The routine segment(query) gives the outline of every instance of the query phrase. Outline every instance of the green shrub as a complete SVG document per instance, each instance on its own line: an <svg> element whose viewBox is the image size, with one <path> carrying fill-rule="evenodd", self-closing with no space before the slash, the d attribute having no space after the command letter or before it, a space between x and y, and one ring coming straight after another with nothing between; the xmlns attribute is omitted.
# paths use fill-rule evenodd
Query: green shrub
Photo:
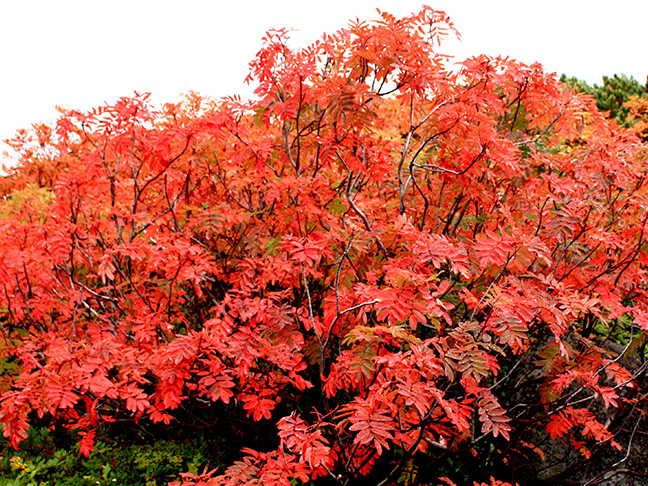
<svg viewBox="0 0 648 486"><path fill-rule="evenodd" d="M209 463L211 468L215 467L214 458L218 458L218 445L200 438L180 440L158 440L154 442L125 444L123 440L98 440L94 451L86 458L78 453L76 444L69 440L64 440L44 427L32 430L25 446L18 451L12 450L8 444L3 443L0 465L0 484L7 486L99 486L114 485L155 486L165 485L171 481L180 479L179 473L188 471L196 473Z"/></svg>

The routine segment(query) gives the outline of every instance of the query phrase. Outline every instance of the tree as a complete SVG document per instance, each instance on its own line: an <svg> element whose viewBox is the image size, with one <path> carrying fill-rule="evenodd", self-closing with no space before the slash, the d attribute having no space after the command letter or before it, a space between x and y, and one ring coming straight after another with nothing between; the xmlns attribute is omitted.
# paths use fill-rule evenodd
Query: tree
<svg viewBox="0 0 648 486"><path fill-rule="evenodd" d="M628 122L631 124L630 129L637 134L638 137L644 142L648 141L648 97L640 96L632 96L624 105L629 111L627 118Z"/></svg>
<svg viewBox="0 0 648 486"><path fill-rule="evenodd" d="M54 131L40 125L12 140L22 159L3 182L0 241L0 299L4 362L19 364L1 398L3 433L17 447L35 420L64 425L80 436L80 451L87 454L104 426L117 420L173 425L199 416L244 445L240 459L225 470L186 476L185 484L289 484L294 480L352 484L436 481L446 458L475 453L489 470L477 470L470 479L485 480L495 472L504 480L516 480L512 472L542 457L546 441L563 442L587 458L601 446L626 449L633 441L619 432L639 425L644 404L643 376L648 307L645 282L647 206L645 148L630 133L605 120L588 96L573 92L539 66L483 56L465 60L456 73L437 47L442 36L455 31L444 13L427 8L402 20L385 13L374 23L358 22L297 52L288 48L286 31L269 32L249 71L258 99L208 101L195 95L155 112L143 94L85 113L65 110ZM252 449L251 437L264 437L265 431L276 431Z"/></svg>
<svg viewBox="0 0 648 486"><path fill-rule="evenodd" d="M574 77L561 76L561 81L576 89L580 92L592 95L595 99L599 110L603 112L607 112L609 117L615 120L621 125L625 127L630 127L633 123L633 119L629 117L630 109L625 105L634 97L644 98L648 97L647 85L642 85L632 77L628 78L625 74L620 75L614 74L613 77L603 76L603 86L595 84L592 87L585 82Z"/></svg>

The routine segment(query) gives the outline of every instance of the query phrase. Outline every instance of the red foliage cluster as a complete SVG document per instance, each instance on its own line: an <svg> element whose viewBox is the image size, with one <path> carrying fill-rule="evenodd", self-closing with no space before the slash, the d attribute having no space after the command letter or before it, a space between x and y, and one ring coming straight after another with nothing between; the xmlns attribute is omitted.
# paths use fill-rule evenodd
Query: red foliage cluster
<svg viewBox="0 0 648 486"><path fill-rule="evenodd" d="M539 428L589 454L590 444L606 442L619 448L612 431L621 411L638 405L640 369L625 366L648 328L646 284L646 151L633 135L606 122L588 97L571 92L539 66L483 56L464 61L455 73L435 46L453 27L444 14L427 8L401 20L385 14L375 23L357 23L298 52L287 48L285 31L271 32L251 66L250 81L257 84L255 102L232 99L210 102L193 95L156 113L141 95L87 113L65 112L54 130L41 126L12 140L22 160L2 182L0 210L0 305L4 359L19 363L20 369L0 397L3 432L17 447L36 417L60 422L80 434L82 453L91 451L97 426L120 419L172 423L190 400L244 411L251 421L274 421L278 433L277 448L269 451L242 450L243 458L224 471L187 476L185 484L281 484L327 477L341 484L383 470L382 485L396 480L402 469L415 476L416 463L490 439L512 451L532 446ZM603 344L613 332L628 341L623 356Z"/></svg>

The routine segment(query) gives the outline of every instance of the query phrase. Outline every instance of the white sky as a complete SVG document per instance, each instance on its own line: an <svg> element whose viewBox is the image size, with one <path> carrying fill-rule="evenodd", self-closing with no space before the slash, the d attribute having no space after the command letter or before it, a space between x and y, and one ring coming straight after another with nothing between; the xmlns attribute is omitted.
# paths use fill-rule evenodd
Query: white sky
<svg viewBox="0 0 648 486"><path fill-rule="evenodd" d="M78 109L88 109L132 94L134 90L152 92L154 103L177 101L181 93L192 90L211 96L248 95L252 91L243 84L248 64L260 47L261 38L268 29L284 27L297 30L292 35L292 45L299 47L318 39L323 32L332 32L347 25L350 19L372 20L377 17L376 8L401 16L419 9L422 2L414 0L225 0L0 0L0 141L11 137L17 129L27 127L36 122L55 122L57 114L54 105ZM628 0L427 0L428 4L449 14L463 37L461 43L448 43L443 51L461 60L473 54L507 55L527 63L541 62L548 71L573 75L592 83L600 83L602 76L625 73L645 84L648 71L648 37L647 32L648 0ZM0 153L8 147L2 143Z"/></svg>

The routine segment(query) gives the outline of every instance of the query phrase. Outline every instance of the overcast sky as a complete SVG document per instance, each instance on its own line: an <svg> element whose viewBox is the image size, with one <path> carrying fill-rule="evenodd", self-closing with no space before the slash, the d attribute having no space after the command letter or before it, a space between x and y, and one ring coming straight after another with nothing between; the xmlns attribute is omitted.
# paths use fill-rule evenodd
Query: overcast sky
<svg viewBox="0 0 648 486"><path fill-rule="evenodd" d="M419 9L422 2L448 12L462 36L462 43L448 43L443 50L460 60L478 53L509 56L527 63L541 62L548 71L573 75L592 83L600 83L602 76L624 73L645 84L648 71L648 37L646 33L648 0L589 1L571 0L429 0L425 2L410 0L319 0L185 0L181 1L151 0L0 0L0 141L11 137L16 130L40 121L54 122L56 118L55 104L68 108L87 109L132 94L134 90L152 92L154 103L176 101L184 91L193 90L210 96L249 95L250 90L243 85L248 64L260 47L262 37L269 28L293 28L292 45L303 46L319 38L321 34L345 27L350 19L372 20L377 17L376 8L401 16Z"/></svg>

